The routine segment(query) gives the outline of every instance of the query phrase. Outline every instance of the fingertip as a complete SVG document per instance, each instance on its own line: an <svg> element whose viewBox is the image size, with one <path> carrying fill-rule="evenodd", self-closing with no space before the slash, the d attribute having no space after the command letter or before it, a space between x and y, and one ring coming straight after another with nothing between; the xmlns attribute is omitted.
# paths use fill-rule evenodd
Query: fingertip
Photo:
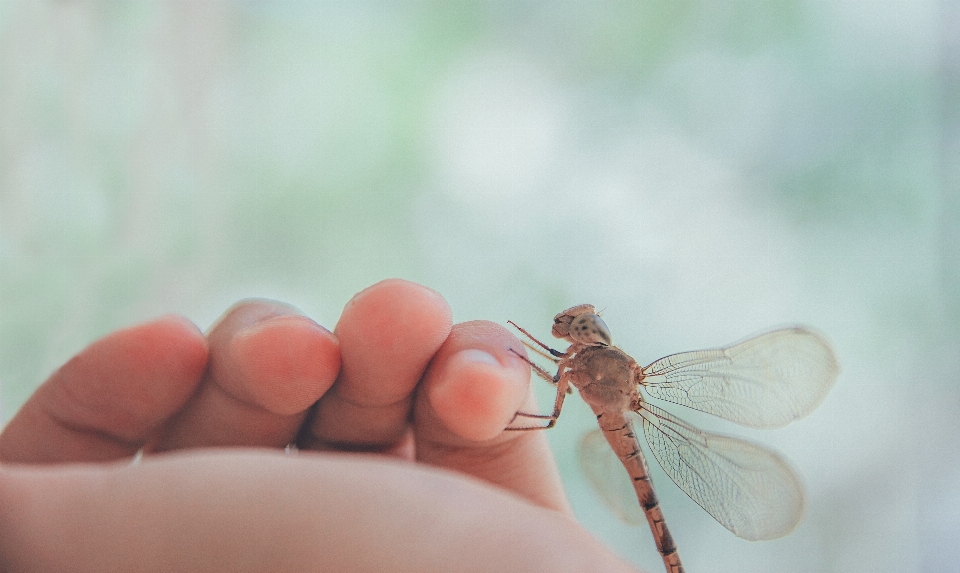
<svg viewBox="0 0 960 573"><path fill-rule="evenodd" d="M419 346L424 343L424 335L438 346L446 337L452 325L452 311L446 300L436 290L402 279L387 279L365 289L353 297L345 307L341 319L336 328L337 332L345 328L358 333L368 345L375 347L390 347L399 344L396 334L414 333ZM402 324L403 329L393 327Z"/></svg>
<svg viewBox="0 0 960 573"><path fill-rule="evenodd" d="M307 411L333 383L341 366L337 337L287 304L263 299L249 299L233 305L207 334L210 351L209 364L198 390L170 422L151 446L157 451L206 446L250 446L281 447L294 440Z"/></svg>
<svg viewBox="0 0 960 573"><path fill-rule="evenodd" d="M150 323L132 329L142 329L142 343L165 354L152 357L161 359L165 357L174 360L174 368L180 371L172 373L176 379L199 381L208 362L209 350L207 341L201 330L190 320L180 315L171 314L165 315Z"/></svg>
<svg viewBox="0 0 960 573"><path fill-rule="evenodd" d="M389 279L380 282L355 295L345 306L334 332L340 344L341 369L333 388L321 398L305 431L301 432L300 443L307 448L361 449L365 451L393 450L408 433L414 392L432 358L447 338L452 327L452 312L444 298L436 291L402 279Z"/></svg>
<svg viewBox="0 0 960 573"><path fill-rule="evenodd" d="M567 513L570 509L549 445L541 432L503 432L521 406L526 412L533 408L530 387L530 364L524 360L521 343L503 326L487 321L474 321L455 325L449 337L434 358L425 376L415 412L415 434L417 442L417 458L422 462L468 474L518 494L541 506Z"/></svg>
<svg viewBox="0 0 960 573"><path fill-rule="evenodd" d="M237 377L238 387L233 389L244 399L276 414L291 415L305 411L324 394L334 382L340 369L340 354L338 340L333 334L306 317L295 315L288 315L271 318L252 325L235 334L229 344L229 352L234 362L234 368L243 375Z"/></svg>
<svg viewBox="0 0 960 573"><path fill-rule="evenodd" d="M147 323L117 331L94 343L57 373L54 379L68 386L83 385L87 394L98 393L105 398L110 395L110 403L126 416L116 415L110 419L115 431L123 431L125 424L131 424L130 433L137 433L136 428L160 422L183 405L199 384L206 367L209 353L206 339L198 327L182 316L169 314ZM106 415L111 412L105 409L101 414Z"/></svg>
<svg viewBox="0 0 960 573"><path fill-rule="evenodd" d="M460 351L446 359L439 372L431 378L426 390L428 402L439 420L453 433L467 440L480 442L492 439L499 435L514 416L526 393L529 370L512 364L505 366L490 353L479 349L469 348Z"/></svg>
<svg viewBox="0 0 960 573"><path fill-rule="evenodd" d="M180 316L166 315L152 321L117 331L93 343L55 372L21 409L0 435L0 459L34 463L114 459L130 455L143 445L164 422L184 405L195 392L206 368L209 353L206 339L194 324Z"/></svg>
<svg viewBox="0 0 960 573"><path fill-rule="evenodd" d="M522 346L512 334L500 325L487 321L472 321L455 325L450 335L434 357L424 377L423 393L427 407L420 415L436 418L446 430L438 432L433 422L423 427L435 428L422 437L432 441L457 443L464 439L468 442L482 442L497 437L509 423L529 395L530 368L528 363L512 350ZM456 436L453 440L445 431Z"/></svg>
<svg viewBox="0 0 960 573"><path fill-rule="evenodd" d="M344 398L363 404L390 404L404 399L412 391L430 360L449 334L452 326L452 312L448 303L438 292L415 283L400 279L387 279L365 289L348 302L335 329L341 345L343 371L338 389ZM370 394L375 387L376 397Z"/></svg>

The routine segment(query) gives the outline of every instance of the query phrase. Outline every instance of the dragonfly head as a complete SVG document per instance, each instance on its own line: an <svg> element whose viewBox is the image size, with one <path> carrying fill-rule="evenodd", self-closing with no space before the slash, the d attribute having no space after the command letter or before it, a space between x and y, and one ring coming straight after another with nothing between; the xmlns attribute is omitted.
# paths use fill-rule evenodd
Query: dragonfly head
<svg viewBox="0 0 960 573"><path fill-rule="evenodd" d="M596 313L593 305L585 304L573 307L557 315L554 320L552 334L558 338L591 346L608 346L612 344L612 338L609 330L605 323Z"/></svg>

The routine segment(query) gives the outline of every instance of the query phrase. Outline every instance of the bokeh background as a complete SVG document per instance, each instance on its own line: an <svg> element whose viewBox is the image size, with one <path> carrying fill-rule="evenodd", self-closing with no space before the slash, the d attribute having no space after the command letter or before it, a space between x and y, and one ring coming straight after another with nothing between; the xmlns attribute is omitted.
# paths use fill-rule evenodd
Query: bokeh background
<svg viewBox="0 0 960 573"><path fill-rule="evenodd" d="M450 300L456 319L514 320L546 339L555 312L588 301L603 309L617 343L645 364L669 353L725 344L776 324L807 323L823 331L834 344L844 371L819 411L786 429L760 433L679 411L698 425L759 440L782 451L805 476L808 516L791 537L754 544L728 534L653 467L655 481L688 571L945 571L960 568L960 3L947 0L758 2L709 0L572 3L499 2L91 1L0 0L0 401L7 420L38 384L74 353L104 333L169 312L183 313L205 329L233 302L249 296L284 299L331 328L351 295L385 277L402 277L432 286ZM602 507L578 471L574 444L595 422L580 402L571 400L551 438L580 520L625 558L654 572L662 567L647 529L624 526ZM538 384L545 404L551 388Z"/></svg>

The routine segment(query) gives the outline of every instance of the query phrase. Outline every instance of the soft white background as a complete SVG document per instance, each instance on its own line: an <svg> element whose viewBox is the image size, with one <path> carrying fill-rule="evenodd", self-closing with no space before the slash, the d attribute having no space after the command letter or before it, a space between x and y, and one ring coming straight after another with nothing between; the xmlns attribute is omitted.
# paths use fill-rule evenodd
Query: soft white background
<svg viewBox="0 0 960 573"><path fill-rule="evenodd" d="M833 341L843 368L838 384L817 412L791 427L773 432L750 431L671 408L692 422L764 442L782 451L802 472L808 489L808 516L792 536L766 544L740 541L714 522L653 467L655 481L688 571L946 571L960 568L960 93L960 6L950 0L729 2L720 0L575 3L479 2L335 3L191 1L113 2L0 0L0 398L6 419L51 371L99 335L170 311L185 314L205 329L232 302L250 296L281 298L332 329L344 303L359 290L385 277L401 276L436 288L452 303L456 319L514 320L546 339L554 313L584 301L602 308L617 343L644 364L672 352L721 345L774 325L806 322ZM648 531L623 525L601 507L576 468L575 441L595 422L582 404L572 400L551 437L580 518L619 553L654 572L662 568Z"/></svg>

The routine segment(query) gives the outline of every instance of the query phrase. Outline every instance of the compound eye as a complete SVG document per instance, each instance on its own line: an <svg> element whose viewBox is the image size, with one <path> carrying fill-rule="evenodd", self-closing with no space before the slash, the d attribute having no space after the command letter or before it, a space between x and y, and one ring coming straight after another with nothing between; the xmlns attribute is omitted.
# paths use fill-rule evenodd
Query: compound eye
<svg viewBox="0 0 960 573"><path fill-rule="evenodd" d="M609 346L612 342L612 338L609 330L605 323L598 315L591 313L583 313L573 318L569 328L570 336L575 340L584 344L591 345L602 345Z"/></svg>

